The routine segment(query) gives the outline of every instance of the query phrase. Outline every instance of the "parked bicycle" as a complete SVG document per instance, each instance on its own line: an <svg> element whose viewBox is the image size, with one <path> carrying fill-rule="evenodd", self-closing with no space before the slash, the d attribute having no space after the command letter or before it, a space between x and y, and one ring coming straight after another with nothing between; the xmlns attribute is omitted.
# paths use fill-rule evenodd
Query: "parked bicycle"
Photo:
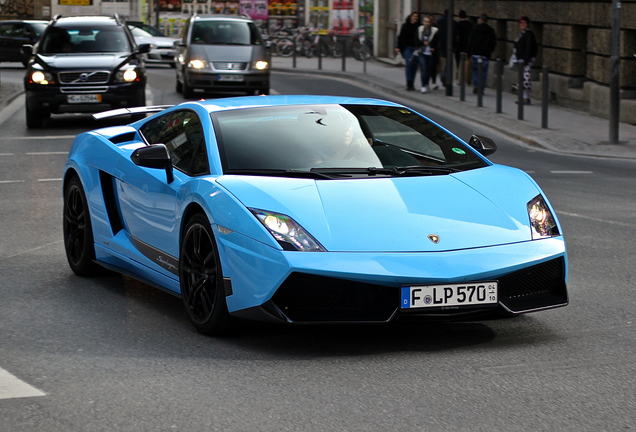
<svg viewBox="0 0 636 432"><path fill-rule="evenodd" d="M279 38L277 42L276 47L276 51L279 56L286 57L291 57L294 53L294 47L295 47L297 55L302 55L307 56L307 53L311 50L312 40L306 28L292 29L293 35Z"/></svg>
<svg viewBox="0 0 636 432"><path fill-rule="evenodd" d="M353 29L352 32L351 50L353 57L357 60L362 61L370 59L372 57L373 49L373 43L372 39L367 39L366 34L366 29L364 28Z"/></svg>

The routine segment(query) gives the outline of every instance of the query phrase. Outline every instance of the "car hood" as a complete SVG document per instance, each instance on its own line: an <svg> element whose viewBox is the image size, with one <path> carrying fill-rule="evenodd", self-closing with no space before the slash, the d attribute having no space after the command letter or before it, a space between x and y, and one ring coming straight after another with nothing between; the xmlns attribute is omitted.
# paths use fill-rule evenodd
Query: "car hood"
<svg viewBox="0 0 636 432"><path fill-rule="evenodd" d="M80 54L57 54L53 56L39 55L40 60L44 62L50 67L58 69L89 69L98 68L111 69L117 66L121 63L128 57L128 53L96 53L94 54L86 53Z"/></svg>
<svg viewBox="0 0 636 432"><path fill-rule="evenodd" d="M174 43L177 39L168 37L146 37L136 36L134 38L137 45L146 44L150 44L154 45L158 47L167 47L172 48Z"/></svg>
<svg viewBox="0 0 636 432"><path fill-rule="evenodd" d="M265 57L265 53L264 48L260 46L240 45L191 45L190 50L190 59L196 58L210 62L247 62L259 60Z"/></svg>
<svg viewBox="0 0 636 432"><path fill-rule="evenodd" d="M523 172L505 167L494 166L451 175L421 177L320 180L240 176L224 176L216 180L248 208L255 208L288 215L301 225L329 251L420 252L457 250L528 241L531 237L526 204L540 192L537 185Z"/></svg>

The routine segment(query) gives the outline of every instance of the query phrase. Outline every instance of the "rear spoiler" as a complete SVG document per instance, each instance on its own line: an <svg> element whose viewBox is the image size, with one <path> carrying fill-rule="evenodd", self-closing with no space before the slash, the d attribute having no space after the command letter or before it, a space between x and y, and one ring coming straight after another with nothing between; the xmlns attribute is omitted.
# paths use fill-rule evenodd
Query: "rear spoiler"
<svg viewBox="0 0 636 432"><path fill-rule="evenodd" d="M158 105L156 106L147 106L116 109L93 114L93 118L97 120L124 115L135 114L154 113L162 111L175 105Z"/></svg>

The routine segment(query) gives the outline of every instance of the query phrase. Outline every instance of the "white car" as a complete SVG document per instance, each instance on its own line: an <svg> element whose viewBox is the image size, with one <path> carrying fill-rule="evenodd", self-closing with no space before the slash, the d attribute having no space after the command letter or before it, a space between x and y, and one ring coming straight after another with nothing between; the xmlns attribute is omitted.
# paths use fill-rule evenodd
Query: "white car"
<svg viewBox="0 0 636 432"><path fill-rule="evenodd" d="M129 23L127 24L134 38L137 45L146 44L150 44L151 48L150 52L146 54L145 60L147 64L167 64L174 68L175 68L173 43L179 39L164 36L158 29L150 26L145 26L143 29Z"/></svg>

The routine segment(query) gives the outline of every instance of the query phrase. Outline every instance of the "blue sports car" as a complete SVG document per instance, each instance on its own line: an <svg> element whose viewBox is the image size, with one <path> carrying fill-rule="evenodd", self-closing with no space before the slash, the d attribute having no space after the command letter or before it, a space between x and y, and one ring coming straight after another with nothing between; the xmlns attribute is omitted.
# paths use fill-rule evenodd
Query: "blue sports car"
<svg viewBox="0 0 636 432"><path fill-rule="evenodd" d="M187 102L171 107L149 107L104 113L101 117L124 113L155 112L149 117L126 126L107 127L76 136L65 167L63 228L66 253L71 269L80 276L93 274L98 265L133 277L181 297L190 320L201 333L216 334L230 329L235 317L288 323L383 322L404 318L462 319L487 314L517 314L568 305L565 239L553 209L538 185L524 171L491 163L486 157L497 149L489 138L474 136L467 143L410 108L382 100L316 96L257 96Z"/></svg>

